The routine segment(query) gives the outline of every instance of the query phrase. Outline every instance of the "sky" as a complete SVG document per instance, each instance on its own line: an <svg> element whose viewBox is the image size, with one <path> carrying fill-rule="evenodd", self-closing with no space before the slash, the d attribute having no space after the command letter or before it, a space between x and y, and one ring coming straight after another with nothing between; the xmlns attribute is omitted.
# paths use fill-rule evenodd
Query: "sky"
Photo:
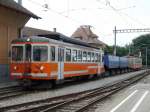
<svg viewBox="0 0 150 112"><path fill-rule="evenodd" d="M57 28L57 32L63 33L64 34L70 37L73 33L79 26L84 25L89 25L93 26L91 28L93 32L99 36L99 39L109 45L113 45L114 43L114 36L113 32L115 25L117 29L146 28L150 28L150 15L149 13L150 9L149 4L150 6L150 1L148 0L22 0L23 2L23 6L42 18L38 20L34 19L30 19L26 26L28 26L41 29L53 31L53 28ZM141 35L145 34L147 33L123 33L119 34L118 32L117 37L117 45L122 46L131 43L133 39ZM44 8L45 4L49 4L47 8Z"/></svg>

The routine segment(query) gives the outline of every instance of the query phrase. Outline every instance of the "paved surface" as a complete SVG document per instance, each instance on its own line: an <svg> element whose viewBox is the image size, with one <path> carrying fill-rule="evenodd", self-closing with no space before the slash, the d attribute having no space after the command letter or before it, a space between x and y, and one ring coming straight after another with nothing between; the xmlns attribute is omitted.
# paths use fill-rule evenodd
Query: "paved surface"
<svg viewBox="0 0 150 112"><path fill-rule="evenodd" d="M71 93L80 92L86 90L92 89L104 86L104 85L108 84L121 80L125 79L130 77L144 72L144 70L142 71L137 71L136 74L132 72L133 73L128 73L121 75L110 77L102 79L92 81L81 83L74 85L69 85L62 88L55 89L46 91L38 92L37 92L33 94L28 94L20 96L16 98L12 98L2 101L0 101L0 106L12 105L15 104L27 102L32 101L43 99L47 98L52 97L63 95Z"/></svg>
<svg viewBox="0 0 150 112"><path fill-rule="evenodd" d="M100 104L99 108L95 111L98 112L150 112L150 102L149 104L150 100L150 75L148 76L144 79L139 82L135 85L128 88L114 95L105 101Z"/></svg>

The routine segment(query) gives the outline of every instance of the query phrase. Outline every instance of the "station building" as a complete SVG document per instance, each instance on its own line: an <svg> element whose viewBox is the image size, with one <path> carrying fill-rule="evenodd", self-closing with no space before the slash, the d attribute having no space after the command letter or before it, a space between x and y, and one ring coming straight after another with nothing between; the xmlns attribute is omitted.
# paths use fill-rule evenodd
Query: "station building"
<svg viewBox="0 0 150 112"><path fill-rule="evenodd" d="M5 79L9 78L9 71L10 53L10 44L13 39L20 37L21 33L21 31L24 26L28 21L31 17L37 19L39 19L39 17L34 14L14 1L12 0L0 0L0 81L4 81Z"/></svg>

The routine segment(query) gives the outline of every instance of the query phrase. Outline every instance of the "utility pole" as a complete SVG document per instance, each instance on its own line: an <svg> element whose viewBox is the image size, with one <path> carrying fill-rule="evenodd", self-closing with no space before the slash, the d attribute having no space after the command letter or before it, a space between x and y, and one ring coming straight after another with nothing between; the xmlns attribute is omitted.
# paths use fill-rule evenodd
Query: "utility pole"
<svg viewBox="0 0 150 112"><path fill-rule="evenodd" d="M117 34L116 30L116 26L115 25L114 32L114 54L116 57L116 32Z"/></svg>
<svg viewBox="0 0 150 112"><path fill-rule="evenodd" d="M113 31L114 35L114 49L113 54L116 55L116 34L119 33L133 33L146 32L150 32L150 28L136 29L116 29L116 25Z"/></svg>
<svg viewBox="0 0 150 112"><path fill-rule="evenodd" d="M129 51L128 55L132 54L131 53L131 47L129 43Z"/></svg>
<svg viewBox="0 0 150 112"><path fill-rule="evenodd" d="M146 49L146 57L145 55L146 59L146 69L147 67L147 46Z"/></svg>

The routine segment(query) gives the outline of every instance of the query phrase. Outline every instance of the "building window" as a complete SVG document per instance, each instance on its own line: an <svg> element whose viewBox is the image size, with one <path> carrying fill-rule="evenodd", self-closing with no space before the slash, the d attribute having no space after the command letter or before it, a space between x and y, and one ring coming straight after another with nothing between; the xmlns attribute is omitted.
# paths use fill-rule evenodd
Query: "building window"
<svg viewBox="0 0 150 112"><path fill-rule="evenodd" d="M71 49L66 48L66 61L71 61Z"/></svg>
<svg viewBox="0 0 150 112"><path fill-rule="evenodd" d="M51 61L55 61L55 46L51 46L50 50L51 56Z"/></svg>
<svg viewBox="0 0 150 112"><path fill-rule="evenodd" d="M77 50L73 50L72 53L72 61L77 61Z"/></svg>

